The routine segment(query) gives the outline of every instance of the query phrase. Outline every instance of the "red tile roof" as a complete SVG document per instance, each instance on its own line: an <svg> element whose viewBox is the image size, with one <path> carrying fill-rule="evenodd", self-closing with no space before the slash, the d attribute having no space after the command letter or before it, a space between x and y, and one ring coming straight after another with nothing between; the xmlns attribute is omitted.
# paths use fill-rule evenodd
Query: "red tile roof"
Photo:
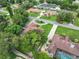
<svg viewBox="0 0 79 59"><path fill-rule="evenodd" d="M71 48L71 43L73 42L70 42L68 37L64 37L59 35L55 35L52 40L52 41L56 47L57 48L69 53L76 56L79 56L79 45L77 44L75 45L74 43L75 47ZM49 47L50 50L54 50L50 48L51 45L51 48L53 44L51 43Z"/></svg>
<svg viewBox="0 0 79 59"><path fill-rule="evenodd" d="M28 9L28 12L36 12L36 13L40 12L40 10L35 8L32 8Z"/></svg>
<svg viewBox="0 0 79 59"><path fill-rule="evenodd" d="M31 22L27 25L24 27L24 29L23 33L25 33L31 30L37 29L38 25L37 26L36 22L33 21Z"/></svg>

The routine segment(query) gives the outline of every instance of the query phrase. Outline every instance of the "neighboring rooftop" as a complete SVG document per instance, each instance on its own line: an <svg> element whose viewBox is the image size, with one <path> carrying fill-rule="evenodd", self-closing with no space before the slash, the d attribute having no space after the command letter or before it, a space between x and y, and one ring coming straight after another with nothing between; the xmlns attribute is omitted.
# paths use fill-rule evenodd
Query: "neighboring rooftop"
<svg viewBox="0 0 79 59"><path fill-rule="evenodd" d="M35 21L30 22L29 24L24 27L24 29L23 33L25 33L31 30L38 29L38 26Z"/></svg>
<svg viewBox="0 0 79 59"><path fill-rule="evenodd" d="M42 9L46 9L53 10L60 10L60 7L58 5L54 4L43 3L35 7Z"/></svg>
<svg viewBox="0 0 79 59"><path fill-rule="evenodd" d="M79 44L72 43L69 38L69 37L64 36L64 37L57 34L53 37L52 41L53 42L49 44L48 47L48 52L49 50L51 54L51 51L54 55L55 54L57 49L59 49L68 53L75 56L79 56ZM53 51L53 49L54 49L54 50Z"/></svg>
<svg viewBox="0 0 79 59"><path fill-rule="evenodd" d="M41 10L35 8L32 8L28 9L28 12L40 12Z"/></svg>

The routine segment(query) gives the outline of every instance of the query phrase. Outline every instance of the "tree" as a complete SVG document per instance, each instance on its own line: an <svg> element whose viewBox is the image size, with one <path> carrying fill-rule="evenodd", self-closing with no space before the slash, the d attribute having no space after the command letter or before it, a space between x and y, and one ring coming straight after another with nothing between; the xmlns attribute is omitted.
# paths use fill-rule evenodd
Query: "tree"
<svg viewBox="0 0 79 59"><path fill-rule="evenodd" d="M42 52L39 53L39 58L36 59L53 59L46 54L47 53Z"/></svg>
<svg viewBox="0 0 79 59"><path fill-rule="evenodd" d="M19 25L24 26L25 24L28 20L28 12L27 14L26 9L28 7L29 5L28 6L27 5L22 4L24 3L21 3L19 8L17 9L12 9L11 7L11 3L9 2L13 0L5 0L5 5L10 17L9 18L9 23L12 24L17 21L18 23L19 21ZM22 1L22 2L24 1L20 0L18 1ZM24 7L26 6L27 7Z"/></svg>
<svg viewBox="0 0 79 59"><path fill-rule="evenodd" d="M9 3L14 4L15 2L15 0L7 0Z"/></svg>
<svg viewBox="0 0 79 59"><path fill-rule="evenodd" d="M75 0L68 0L68 2L72 4L72 2Z"/></svg>
<svg viewBox="0 0 79 59"><path fill-rule="evenodd" d="M62 9L75 10L77 9L75 8L79 8L77 7L79 6L75 5L72 4L73 0L46 0L48 3L60 5ZM39 1L43 3L44 1L45 0L41 0Z"/></svg>
<svg viewBox="0 0 79 59"><path fill-rule="evenodd" d="M6 9L8 12L10 17L9 18L9 23L12 24L14 22L12 22L13 10L12 10L10 2L8 0L4 0L4 3L2 0L3 3L1 4L5 5Z"/></svg>
<svg viewBox="0 0 79 59"><path fill-rule="evenodd" d="M8 23L4 16L6 15L0 15L0 31L4 31L4 29L8 24Z"/></svg>
<svg viewBox="0 0 79 59"><path fill-rule="evenodd" d="M31 7L32 7L37 4L36 0L25 0L21 5L22 8L27 9Z"/></svg>
<svg viewBox="0 0 79 59"><path fill-rule="evenodd" d="M16 24L11 24L13 25L9 25L4 29L6 33L7 32L12 33L18 35L21 33L22 27Z"/></svg>
<svg viewBox="0 0 79 59"><path fill-rule="evenodd" d="M75 39L71 41L74 41L72 42L79 43L79 39Z"/></svg>
<svg viewBox="0 0 79 59"><path fill-rule="evenodd" d="M8 50L9 50L9 44L6 44L6 42L4 41L4 39L3 39L4 37L2 36L3 34L0 33L0 46L1 48L0 48L0 57L1 59L10 59L10 56L9 57ZM3 38L2 37L3 37Z"/></svg>
<svg viewBox="0 0 79 59"><path fill-rule="evenodd" d="M11 25L15 23L16 24L21 26L25 26L25 25L28 21L28 12L27 14L26 9L26 8L22 6L24 5L19 5L21 6L17 9L12 9L11 6L10 2L6 1L6 8L9 14L9 16L7 16L9 20L9 25Z"/></svg>
<svg viewBox="0 0 79 59"><path fill-rule="evenodd" d="M79 16L79 9L77 9L76 12L78 13L77 16L78 18Z"/></svg>
<svg viewBox="0 0 79 59"><path fill-rule="evenodd" d="M7 0L0 0L0 4L4 7L6 7L6 6L7 2L6 4Z"/></svg>
<svg viewBox="0 0 79 59"><path fill-rule="evenodd" d="M75 11L77 8L78 10L78 5L74 4L72 4L68 6L70 9L70 10Z"/></svg>
<svg viewBox="0 0 79 59"><path fill-rule="evenodd" d="M45 36L46 35L41 35L44 33L36 30L31 30L33 31L30 31L27 33L23 35L22 34L21 42L19 48L21 51L25 52L29 51L33 51L33 49L37 51L39 48L40 47L46 42L47 38L43 36Z"/></svg>
<svg viewBox="0 0 79 59"><path fill-rule="evenodd" d="M27 14L26 9L18 8L20 9L16 9L14 12L14 14L12 18L13 19L13 23L17 24L21 26L25 26L25 24L29 21L28 18L28 12Z"/></svg>
<svg viewBox="0 0 79 59"><path fill-rule="evenodd" d="M13 16L13 12L11 6L9 5L11 4L7 2L7 7L6 5L7 9L8 13L9 12L11 18Z"/></svg>
<svg viewBox="0 0 79 59"><path fill-rule="evenodd" d="M57 20L58 22L63 23L64 22L69 23L73 23L74 19L75 21L76 16L77 15L73 12L61 11L58 15Z"/></svg>
<svg viewBox="0 0 79 59"><path fill-rule="evenodd" d="M17 47L18 45L18 39L16 38L19 38L14 35L10 33L0 32L0 48L1 46L0 51L0 58L3 59L14 59L13 55L12 57L13 53L12 55L11 50L13 47ZM14 56L15 56L15 55L14 54Z"/></svg>
<svg viewBox="0 0 79 59"><path fill-rule="evenodd" d="M42 46L43 46L47 39L43 31L39 30L32 30L28 32L21 36L21 40L19 41L20 43L18 49L19 50L24 53L31 52L32 52L34 59L39 59L42 58L40 59L47 58L51 59L46 55L48 57L45 57L43 54L43 56L39 53ZM43 35L42 36L42 34L43 34Z"/></svg>

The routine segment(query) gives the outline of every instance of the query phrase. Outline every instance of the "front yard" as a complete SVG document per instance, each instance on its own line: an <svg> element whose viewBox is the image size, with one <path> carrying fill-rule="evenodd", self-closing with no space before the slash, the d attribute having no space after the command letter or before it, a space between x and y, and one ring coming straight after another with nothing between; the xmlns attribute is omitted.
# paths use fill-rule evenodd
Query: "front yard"
<svg viewBox="0 0 79 59"><path fill-rule="evenodd" d="M57 17L58 16L43 16L40 18L52 21L56 21ZM30 16L36 17L40 15L40 13L36 13L33 12L29 13L29 17Z"/></svg>
<svg viewBox="0 0 79 59"><path fill-rule="evenodd" d="M43 16L40 18L52 21L56 21L57 17L58 16L47 16L49 17L45 16Z"/></svg>

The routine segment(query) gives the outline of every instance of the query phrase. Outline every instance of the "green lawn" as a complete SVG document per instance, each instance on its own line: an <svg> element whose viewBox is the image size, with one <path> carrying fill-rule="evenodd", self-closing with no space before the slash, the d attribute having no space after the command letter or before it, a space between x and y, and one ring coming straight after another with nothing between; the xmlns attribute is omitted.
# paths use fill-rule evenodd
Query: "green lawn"
<svg viewBox="0 0 79 59"><path fill-rule="evenodd" d="M48 35L53 25L48 24L46 25L41 26L41 28L45 31L46 37Z"/></svg>
<svg viewBox="0 0 79 59"><path fill-rule="evenodd" d="M28 16L32 16L36 17L40 15L41 14L37 13L32 12L28 14L30 15Z"/></svg>
<svg viewBox="0 0 79 59"><path fill-rule="evenodd" d="M42 59L53 59L46 54L47 53L42 52L39 53L39 58Z"/></svg>
<svg viewBox="0 0 79 59"><path fill-rule="evenodd" d="M70 29L69 28L59 27L58 26L56 33L62 35L69 36L72 40L73 41L75 39L79 39L79 31Z"/></svg>
<svg viewBox="0 0 79 59"><path fill-rule="evenodd" d="M52 21L55 21L57 18L57 16L47 16L49 17L45 16L42 16L41 18ZM35 16L36 17L40 15L40 13L36 13L33 12L29 13L29 16Z"/></svg>
<svg viewBox="0 0 79 59"><path fill-rule="evenodd" d="M56 21L57 17L58 16L47 16L49 17L45 16L43 16L40 18L46 19L52 21Z"/></svg>

